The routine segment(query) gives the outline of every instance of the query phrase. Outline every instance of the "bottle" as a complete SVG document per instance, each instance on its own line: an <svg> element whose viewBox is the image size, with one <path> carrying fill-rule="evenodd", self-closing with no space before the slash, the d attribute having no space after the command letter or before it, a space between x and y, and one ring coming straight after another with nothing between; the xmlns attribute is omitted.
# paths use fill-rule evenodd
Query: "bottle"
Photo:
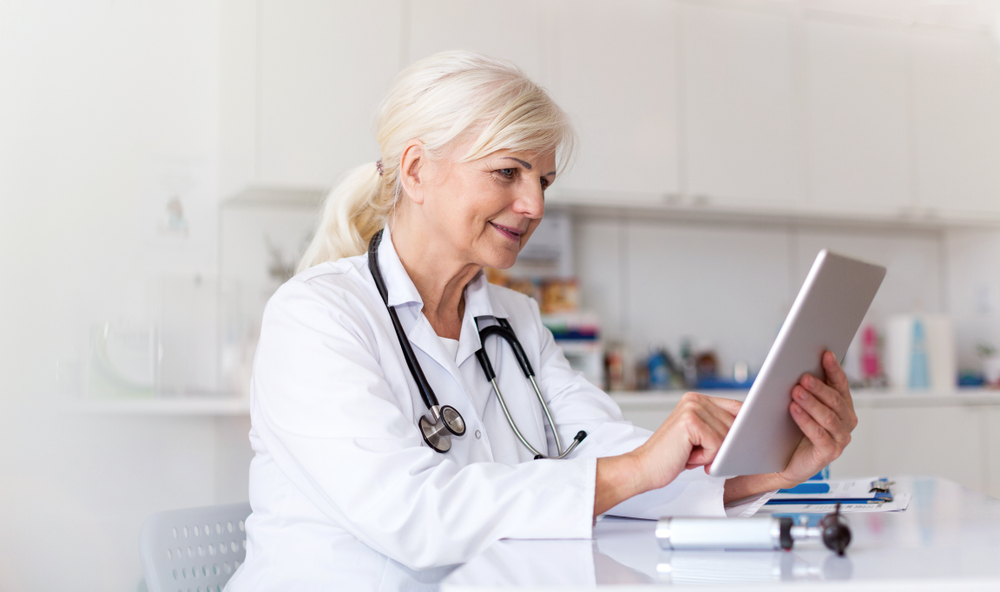
<svg viewBox="0 0 1000 592"><path fill-rule="evenodd" d="M912 389L927 389L930 385L925 332L924 326L920 319L916 317L913 326L908 386Z"/></svg>
<svg viewBox="0 0 1000 592"><path fill-rule="evenodd" d="M665 352L663 349L654 349L651 353L647 361L648 373L648 382L650 390L669 390L672 378Z"/></svg>
<svg viewBox="0 0 1000 592"><path fill-rule="evenodd" d="M882 376L882 368L878 344L878 335L874 326L870 324L864 328L862 335L861 370L863 383L867 386L872 386L880 383Z"/></svg>
<svg viewBox="0 0 1000 592"><path fill-rule="evenodd" d="M684 338L681 343L680 353L683 372L683 382L682 387L688 389L693 389L697 387L698 377L697 365L692 345L690 338Z"/></svg>

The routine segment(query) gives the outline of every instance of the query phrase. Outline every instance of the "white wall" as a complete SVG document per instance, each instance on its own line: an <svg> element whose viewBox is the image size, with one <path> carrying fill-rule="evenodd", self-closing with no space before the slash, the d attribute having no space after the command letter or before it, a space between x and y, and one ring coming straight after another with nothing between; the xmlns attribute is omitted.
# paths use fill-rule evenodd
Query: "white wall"
<svg viewBox="0 0 1000 592"><path fill-rule="evenodd" d="M0 481L0 590L134 590L141 576L137 550L138 526L155 509L214 503L236 495L217 477L218 438L246 438L246 422L196 418L79 415L60 412L55 368L69 374L63 386L78 384L86 359L87 336L93 323L156 315L160 278L215 275L216 181L219 126L219 4L200 0L133 2L89 1L20 1L0 3L0 305L3 329L0 333ZM164 177L196 184L186 205L190 228L189 239L171 241L156 235L155 224Z"/></svg>

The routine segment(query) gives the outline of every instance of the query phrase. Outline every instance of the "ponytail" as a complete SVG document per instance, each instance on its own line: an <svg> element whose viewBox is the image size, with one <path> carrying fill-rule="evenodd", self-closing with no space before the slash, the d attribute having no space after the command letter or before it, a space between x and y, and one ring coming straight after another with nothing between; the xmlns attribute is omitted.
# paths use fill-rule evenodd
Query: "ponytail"
<svg viewBox="0 0 1000 592"><path fill-rule="evenodd" d="M440 53L420 61L403 71L379 107L376 119L376 137L382 160L352 170L328 195L314 237L299 263L297 271L325 262L364 253L371 236L386 225L402 190L398 175L403 151L410 140L420 139L428 158L437 159L459 140L474 134L475 139L468 153L459 158L464 161L478 159L500 150L525 151L562 149L559 171L567 166L574 143L574 134L568 117L548 95L511 62L464 51Z"/></svg>
<svg viewBox="0 0 1000 592"><path fill-rule="evenodd" d="M298 264L296 273L323 262L358 255L364 253L371 236L385 226L395 200L395 191L380 172L376 162L352 169L326 197L320 220L312 240Z"/></svg>

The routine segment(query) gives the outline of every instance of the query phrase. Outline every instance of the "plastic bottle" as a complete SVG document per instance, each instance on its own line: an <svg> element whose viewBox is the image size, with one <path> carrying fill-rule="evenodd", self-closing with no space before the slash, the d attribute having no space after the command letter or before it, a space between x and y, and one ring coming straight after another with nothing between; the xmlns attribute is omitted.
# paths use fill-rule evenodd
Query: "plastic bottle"
<svg viewBox="0 0 1000 592"><path fill-rule="evenodd" d="M913 327L908 386L912 389L927 389L930 385L930 381L927 356L926 339L924 325L918 317L914 322Z"/></svg>

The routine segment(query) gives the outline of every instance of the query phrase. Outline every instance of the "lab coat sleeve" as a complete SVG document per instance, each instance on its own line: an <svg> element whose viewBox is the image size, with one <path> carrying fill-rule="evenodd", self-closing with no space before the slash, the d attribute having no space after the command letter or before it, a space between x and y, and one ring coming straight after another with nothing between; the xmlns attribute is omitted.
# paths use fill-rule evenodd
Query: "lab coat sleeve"
<svg viewBox="0 0 1000 592"><path fill-rule="evenodd" d="M632 425L624 419L620 409L610 396L586 380L580 372L573 370L550 332L542 323L536 304L530 300L539 335L540 351L540 386L547 399L563 443L569 442L580 429L586 431L588 435L574 454L577 458L593 458L619 455L633 450L646 441L652 432ZM678 478L666 487L638 495L612 508L608 514L639 518L657 519L662 516L727 516L723 504L725 479L709 476L700 468L682 472ZM550 437L549 447L554 449L554 441Z"/></svg>
<svg viewBox="0 0 1000 592"><path fill-rule="evenodd" d="M501 538L590 538L592 531L596 462L593 457L564 461L539 461L512 466L487 461L462 467L426 446L413 420L413 397L408 393L392 393L380 362L372 322L352 299L361 296L318 288L295 278L279 290L266 307L254 370L252 421L262 443L291 483L331 520L374 549L414 569L464 562Z"/></svg>

